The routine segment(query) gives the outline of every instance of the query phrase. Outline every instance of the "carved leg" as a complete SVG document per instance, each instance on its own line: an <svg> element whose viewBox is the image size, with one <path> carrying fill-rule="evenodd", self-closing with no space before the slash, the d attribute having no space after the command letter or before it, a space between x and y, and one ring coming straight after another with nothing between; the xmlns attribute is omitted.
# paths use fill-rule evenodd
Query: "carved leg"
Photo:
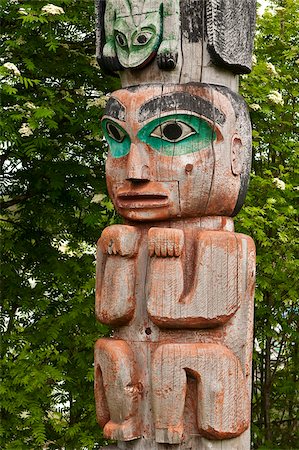
<svg viewBox="0 0 299 450"><path fill-rule="evenodd" d="M198 403L197 422L200 433L210 439L226 439L238 436L246 430L249 425L250 416L249 401L245 379L239 362L235 355L222 345L214 344L163 344L154 353L152 378L154 410L156 430L156 441L162 443L181 443L183 433L183 415L187 385L186 373L190 373L197 379L198 387Z"/></svg>
<svg viewBox="0 0 299 450"><path fill-rule="evenodd" d="M150 266L150 273L148 279L148 312L151 317L158 317L166 324L172 316L172 305L178 302L183 292L184 285L183 270L181 256L184 244L184 235L183 231L178 229L156 228L151 228L148 233L149 245L149 252L151 257Z"/></svg>
<svg viewBox="0 0 299 450"><path fill-rule="evenodd" d="M100 339L96 342L95 349L95 392L97 416L98 422L104 429L104 434L106 438L126 441L135 439L140 437L140 421L138 409L140 397L142 390L142 384L139 382L133 353L126 341L107 339Z"/></svg>
<svg viewBox="0 0 299 450"><path fill-rule="evenodd" d="M181 370L181 349L176 345L168 344L170 345L161 345L154 354L152 373L153 400L155 427L156 427L156 442L161 443L179 444L182 440L183 436L183 415L187 384L186 374L184 370Z"/></svg>

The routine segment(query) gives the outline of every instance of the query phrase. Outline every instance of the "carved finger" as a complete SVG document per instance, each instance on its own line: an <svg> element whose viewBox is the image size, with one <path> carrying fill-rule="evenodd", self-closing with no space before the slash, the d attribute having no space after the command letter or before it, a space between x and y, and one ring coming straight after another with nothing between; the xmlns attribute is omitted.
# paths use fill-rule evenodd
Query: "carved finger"
<svg viewBox="0 0 299 450"><path fill-rule="evenodd" d="M177 257L181 256L183 250L184 242L184 234L182 230L175 229L169 228L150 228L148 235L149 242L148 243L149 252L150 256L167 257Z"/></svg>

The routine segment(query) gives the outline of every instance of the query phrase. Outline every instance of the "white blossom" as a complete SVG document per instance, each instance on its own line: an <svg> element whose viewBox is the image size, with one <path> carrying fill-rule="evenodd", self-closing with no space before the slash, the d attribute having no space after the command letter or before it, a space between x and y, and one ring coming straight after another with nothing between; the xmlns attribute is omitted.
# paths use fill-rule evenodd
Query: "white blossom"
<svg viewBox="0 0 299 450"><path fill-rule="evenodd" d="M284 101L282 95L279 91L271 91L268 95L268 99L271 101L276 104L284 105Z"/></svg>
<svg viewBox="0 0 299 450"><path fill-rule="evenodd" d="M98 98L89 99L87 102L87 108L92 107L104 108L105 107L108 100L109 99L105 96L102 96Z"/></svg>
<svg viewBox="0 0 299 450"><path fill-rule="evenodd" d="M273 182L276 186L277 188L281 190L285 190L285 182L278 178L274 178L273 181Z"/></svg>
<svg viewBox="0 0 299 450"><path fill-rule="evenodd" d="M10 71L16 76L20 76L21 74L19 70L15 64L8 62L4 64L3 63L3 67L4 67Z"/></svg>
<svg viewBox="0 0 299 450"><path fill-rule="evenodd" d="M22 127L18 130L21 136L24 137L28 137L32 135L33 133L33 132L28 123L24 123L20 126Z"/></svg>
<svg viewBox="0 0 299 450"><path fill-rule="evenodd" d="M85 96L85 91L84 86L79 87L81 88L75 90L75 92L78 96L79 95Z"/></svg>
<svg viewBox="0 0 299 450"><path fill-rule="evenodd" d="M53 4L48 4L43 7L42 8L41 10L45 13L49 15L59 15L64 14L64 12L63 8L57 6Z"/></svg>
<svg viewBox="0 0 299 450"><path fill-rule="evenodd" d="M267 62L266 65L267 71L271 74L275 76L279 75L278 74L275 67L272 63Z"/></svg>
<svg viewBox="0 0 299 450"><path fill-rule="evenodd" d="M32 102L27 102L23 105L27 108L30 109L37 109L37 105L36 107Z"/></svg>
<svg viewBox="0 0 299 450"><path fill-rule="evenodd" d="M103 138L99 136L90 134L89 135L85 135L84 138L90 141L94 141L94 140L96 141L103 142Z"/></svg>
<svg viewBox="0 0 299 450"><path fill-rule="evenodd" d="M27 15L28 15L27 11L22 7L20 8L19 8L18 12L20 13L18 14Z"/></svg>
<svg viewBox="0 0 299 450"><path fill-rule="evenodd" d="M99 194L95 194L91 200L91 203L101 203L102 200L106 197L105 194L101 194L101 193Z"/></svg>
<svg viewBox="0 0 299 450"><path fill-rule="evenodd" d="M261 109L260 105L259 105L255 103L251 104L249 106L252 110L257 111Z"/></svg>

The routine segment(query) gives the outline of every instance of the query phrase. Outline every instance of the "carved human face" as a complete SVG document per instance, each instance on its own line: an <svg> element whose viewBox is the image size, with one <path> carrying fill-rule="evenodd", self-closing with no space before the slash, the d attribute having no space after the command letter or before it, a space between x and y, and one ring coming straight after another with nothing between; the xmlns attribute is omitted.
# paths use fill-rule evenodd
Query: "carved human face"
<svg viewBox="0 0 299 450"><path fill-rule="evenodd" d="M124 89L114 92L108 103L103 120L103 130L109 145L109 151L106 168L108 190L118 212L128 220L139 221L151 221L214 215L232 216L239 206L240 198L244 196L244 191L249 171L250 147L250 126L244 105L239 98L222 88L217 89L207 85L195 84L185 85L155 85ZM237 119L232 103L233 97L242 114Z"/></svg>

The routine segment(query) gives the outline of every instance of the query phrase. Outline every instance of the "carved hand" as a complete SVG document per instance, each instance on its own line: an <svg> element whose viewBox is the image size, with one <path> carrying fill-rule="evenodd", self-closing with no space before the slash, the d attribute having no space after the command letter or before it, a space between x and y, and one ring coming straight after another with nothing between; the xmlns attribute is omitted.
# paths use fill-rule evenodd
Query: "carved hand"
<svg viewBox="0 0 299 450"><path fill-rule="evenodd" d="M165 70L172 70L176 68L178 58L177 43L177 41L170 39L164 39L161 43L159 49L157 53L157 62L160 69Z"/></svg>
<svg viewBox="0 0 299 450"><path fill-rule="evenodd" d="M103 49L103 57L101 63L106 69L114 71L122 70L123 68L119 62L119 61L116 54L114 41L108 41L105 45Z"/></svg>

